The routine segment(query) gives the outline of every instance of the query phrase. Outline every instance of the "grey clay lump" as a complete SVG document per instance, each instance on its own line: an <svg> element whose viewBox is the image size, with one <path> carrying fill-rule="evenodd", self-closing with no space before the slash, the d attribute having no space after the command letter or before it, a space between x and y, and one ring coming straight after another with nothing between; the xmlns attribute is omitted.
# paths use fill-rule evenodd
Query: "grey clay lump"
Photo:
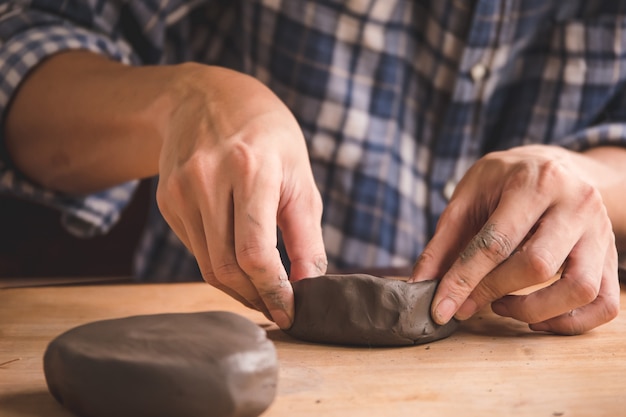
<svg viewBox="0 0 626 417"><path fill-rule="evenodd" d="M295 315L292 327L284 331L293 337L310 342L346 345L373 346L398 346L428 343L449 336L457 327L458 323L454 319L442 327L433 321L430 314L430 307L438 282L432 281L413 283L361 274L349 275L329 275L301 280L293 283L295 302Z"/></svg>
<svg viewBox="0 0 626 417"><path fill-rule="evenodd" d="M54 339L49 345L44 356L44 371L49 390L57 400L76 415L86 417L196 417L200 416L213 417L258 416L269 406L275 397L278 375L278 365L274 344L266 338L266 332L248 319L230 312L202 312L138 316L95 322L74 328Z"/></svg>

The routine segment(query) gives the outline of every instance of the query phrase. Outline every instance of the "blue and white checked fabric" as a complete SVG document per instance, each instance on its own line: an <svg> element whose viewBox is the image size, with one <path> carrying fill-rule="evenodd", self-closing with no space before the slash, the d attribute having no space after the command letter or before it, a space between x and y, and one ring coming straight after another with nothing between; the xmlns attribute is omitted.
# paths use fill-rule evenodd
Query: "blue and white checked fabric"
<svg viewBox="0 0 626 417"><path fill-rule="evenodd" d="M191 60L209 64L227 66L252 75L268 85L294 112L306 137L314 174L324 201L323 231L331 267L405 266L412 264L427 242L446 203L446 184L454 183L484 153L532 143L556 144L576 151L607 144L626 146L626 1L616 0L429 0L181 0L88 1L18 0L0 2L0 116L3 121L12 96L25 76L39 61L61 50L84 48L130 65L178 63ZM70 197L39 188L15 171L5 149L0 152L0 190L59 208L72 232L84 236L106 232L115 222L137 184L129 183L88 197ZM154 206L137 258L137 275L155 280L185 279L198 273L194 261L171 232Z"/></svg>

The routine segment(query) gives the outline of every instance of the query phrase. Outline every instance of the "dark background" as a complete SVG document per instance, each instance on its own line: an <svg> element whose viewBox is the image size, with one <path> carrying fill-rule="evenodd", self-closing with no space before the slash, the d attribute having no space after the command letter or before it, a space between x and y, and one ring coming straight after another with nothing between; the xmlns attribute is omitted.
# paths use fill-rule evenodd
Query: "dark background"
<svg viewBox="0 0 626 417"><path fill-rule="evenodd" d="M120 221L107 235L90 239L80 239L69 234L61 226L59 213L53 209L5 196L0 196L0 277L20 278L25 277L84 277L129 276L131 272L133 254L144 226L148 205L149 186L145 181L140 187L132 202L122 214Z"/></svg>

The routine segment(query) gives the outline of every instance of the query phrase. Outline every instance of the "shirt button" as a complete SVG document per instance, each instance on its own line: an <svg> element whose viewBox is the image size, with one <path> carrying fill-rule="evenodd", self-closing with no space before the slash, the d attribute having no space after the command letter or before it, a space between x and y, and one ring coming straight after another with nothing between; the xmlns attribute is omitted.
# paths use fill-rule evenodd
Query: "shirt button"
<svg viewBox="0 0 626 417"><path fill-rule="evenodd" d="M454 179L451 179L446 182L442 191L444 198L449 202L455 190L457 183Z"/></svg>
<svg viewBox="0 0 626 417"><path fill-rule="evenodd" d="M487 73L487 69L485 65L484 65L480 63L475 65L471 68L470 73L471 77L474 82L478 82L484 79Z"/></svg>

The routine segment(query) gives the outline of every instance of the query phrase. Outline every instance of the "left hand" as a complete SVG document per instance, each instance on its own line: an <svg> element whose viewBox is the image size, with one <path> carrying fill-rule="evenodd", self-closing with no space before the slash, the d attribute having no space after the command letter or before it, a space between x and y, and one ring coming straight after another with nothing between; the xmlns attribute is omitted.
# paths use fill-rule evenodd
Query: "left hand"
<svg viewBox="0 0 626 417"><path fill-rule="evenodd" d="M579 334L610 321L619 311L618 257L612 225L599 190L587 180L578 162L579 154L554 146L532 145L488 154L473 166L458 185L447 207L442 214L435 234L416 264L410 281L418 281L442 277L432 304L432 315L436 322L444 324L454 316L461 320L467 319L490 302L495 313L529 323L531 329L562 334ZM561 277L551 285L527 295L515 296L506 294L551 280L562 269Z"/></svg>

